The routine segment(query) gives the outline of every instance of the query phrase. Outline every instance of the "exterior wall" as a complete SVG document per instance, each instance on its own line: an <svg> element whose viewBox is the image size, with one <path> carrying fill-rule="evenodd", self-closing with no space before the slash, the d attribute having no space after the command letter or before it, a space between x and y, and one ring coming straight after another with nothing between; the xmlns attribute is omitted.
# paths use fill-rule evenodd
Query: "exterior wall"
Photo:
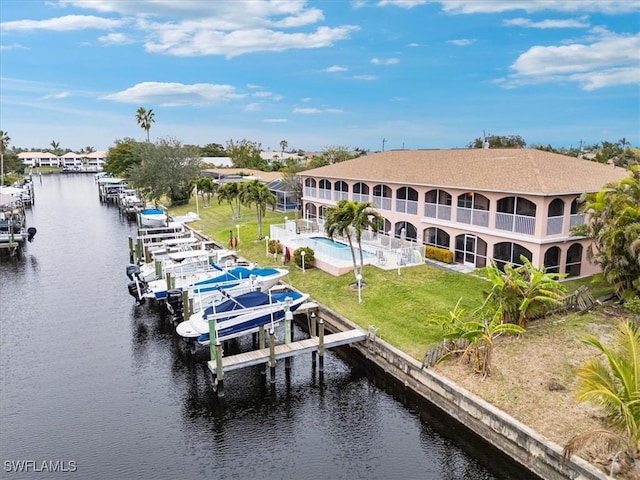
<svg viewBox="0 0 640 480"><path fill-rule="evenodd" d="M399 227L406 222L415 227L417 242L426 243L425 233L428 228L439 228L450 235L449 245L445 247L455 252L456 237L462 235L475 235L487 244L487 258L494 258L494 246L504 242L517 244L531 252L531 261L536 265L543 265L545 252L554 245L560 248L560 271L564 272L566 268L567 250L576 242L583 246L580 275L589 275L598 272L599 268L588 261L586 251L589 241L583 238L570 236L571 222L581 219L571 219L571 204L577 198L576 194L551 196L533 195L519 195L511 193L478 191L474 192L458 188L436 188L432 186L404 185L380 182L345 181L302 175L303 191L303 213L308 211L307 205L314 205L317 217L322 217L322 208L335 205L339 198L360 201L367 200L374 203L373 190L378 185L386 185L391 191L391 196L378 203L377 211L390 223L397 236ZM451 194L450 219L427 216L425 207L433 208L435 204L425 205L425 194L433 189ZM535 206L535 217L498 211L498 202L508 197L515 197L517 201L527 200ZM472 192L475 199L480 194L489 201L488 210L458 208L458 197ZM402 187L412 187L417 193L417 201L398 201L397 194ZM563 202L563 216L549 219L549 206L556 198ZM369 186L368 198L356 194L354 199L354 186L357 182ZM306 188L306 179L315 179L315 188ZM398 206L410 207L415 213L395 210ZM471 219L470 223L460 222L461 214ZM502 229L497 226L512 224L511 230ZM331 189L320 189L326 186L331 183ZM480 260L475 266L485 266Z"/></svg>

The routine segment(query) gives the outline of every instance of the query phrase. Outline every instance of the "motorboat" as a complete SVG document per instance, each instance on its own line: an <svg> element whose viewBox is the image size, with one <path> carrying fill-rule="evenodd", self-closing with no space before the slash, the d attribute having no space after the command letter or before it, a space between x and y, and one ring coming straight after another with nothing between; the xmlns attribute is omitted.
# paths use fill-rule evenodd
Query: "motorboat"
<svg viewBox="0 0 640 480"><path fill-rule="evenodd" d="M140 226L144 228L154 228L163 227L167 225L168 218L166 212L159 208L146 208L139 211Z"/></svg>
<svg viewBox="0 0 640 480"><path fill-rule="evenodd" d="M31 242L37 231L35 227L27 227L23 203L20 197L16 197L4 194L0 194L0 245L5 248L11 253L18 252L25 246L26 242Z"/></svg>
<svg viewBox="0 0 640 480"><path fill-rule="evenodd" d="M138 275L139 279L147 283L164 278L166 279L166 274L177 275L183 275L190 272L222 270L220 266L233 264L237 259L235 252L224 249L213 249L193 248L201 245L185 242L180 242L150 251L151 262L140 265ZM127 272L131 271L131 266L127 268Z"/></svg>
<svg viewBox="0 0 640 480"><path fill-rule="evenodd" d="M286 311L293 312L309 299L309 295L295 291L280 292L274 293L270 291L255 291L234 296L228 295L218 304L211 305L197 313L191 315L189 319L182 322L176 327L177 333L186 339L195 340L200 344L205 345L210 344L210 322L214 322L217 341L222 341L256 331L262 326L275 325L285 318Z"/></svg>

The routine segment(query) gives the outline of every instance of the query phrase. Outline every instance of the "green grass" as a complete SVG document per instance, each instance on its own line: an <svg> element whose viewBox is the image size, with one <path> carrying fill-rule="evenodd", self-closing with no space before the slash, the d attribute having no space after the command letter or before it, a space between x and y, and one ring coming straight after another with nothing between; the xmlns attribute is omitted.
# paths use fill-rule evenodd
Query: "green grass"
<svg viewBox="0 0 640 480"><path fill-rule="evenodd" d="M446 271L428 265L424 265L402 269L400 275L394 270L383 270L373 266L366 266L363 275L364 287L361 291L363 302L359 304L357 290L353 289L354 279L353 272L336 277L317 269L308 269L304 272L289 262L289 274L284 280L301 291L310 294L312 298L353 321L365 329L372 325L378 328L378 334L386 341L417 359L421 359L425 352L438 342L437 329L427 321L431 314L445 314L454 308L459 299L463 308L470 310L480 305L489 286L486 280L478 276ZM264 267L274 266L274 257L266 255L265 240L258 240L256 214L254 210L242 207L240 220L231 219L232 213L228 204L218 204L214 198L210 207L204 208L199 200L200 221L189 224L195 229L224 245L228 245L231 230L237 234L236 224L240 226L239 255ZM285 213L268 211L263 224L263 235L269 235L269 225L284 222ZM184 215L189 211L195 211L195 203L192 198L190 204L169 209L170 214L174 216ZM565 282L571 292L591 280L587 278ZM604 287L601 278L598 288L592 291L595 296Z"/></svg>

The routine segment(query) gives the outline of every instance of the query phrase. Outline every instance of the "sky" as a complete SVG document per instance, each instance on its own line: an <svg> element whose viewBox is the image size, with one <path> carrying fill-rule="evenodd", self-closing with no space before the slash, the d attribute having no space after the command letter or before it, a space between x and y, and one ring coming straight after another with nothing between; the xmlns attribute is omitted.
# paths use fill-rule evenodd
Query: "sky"
<svg viewBox="0 0 640 480"><path fill-rule="evenodd" d="M0 5L0 129L10 137L9 147L48 149L53 141L75 151L88 147L104 151L125 137L143 141L147 133L136 123L137 108L153 109L154 121L149 132L151 141L170 138L192 146L246 140L259 144L263 150L280 150L283 139L288 149L317 151L336 146L374 151L407 148L462 148L483 135L520 135L529 146L549 144L557 148L625 140L633 146L640 147L640 3L636 0L335 0L210 0L1 0Z"/></svg>

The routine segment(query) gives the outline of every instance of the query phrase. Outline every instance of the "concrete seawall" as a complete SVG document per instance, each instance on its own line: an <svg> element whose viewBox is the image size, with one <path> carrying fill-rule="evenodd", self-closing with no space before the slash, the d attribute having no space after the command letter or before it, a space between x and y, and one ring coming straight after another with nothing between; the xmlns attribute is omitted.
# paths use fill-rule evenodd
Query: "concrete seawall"
<svg viewBox="0 0 640 480"><path fill-rule="evenodd" d="M574 455L569 459L565 459L562 454L562 447L548 440L517 420L458 385L428 369L423 369L420 362L383 341L371 336L367 341L350 347L363 357L442 410L494 446L542 478L550 480L596 480L608 478L603 471L581 458ZM361 328L339 314L319 304L318 316L324 320L328 329L336 331L357 328Z"/></svg>

